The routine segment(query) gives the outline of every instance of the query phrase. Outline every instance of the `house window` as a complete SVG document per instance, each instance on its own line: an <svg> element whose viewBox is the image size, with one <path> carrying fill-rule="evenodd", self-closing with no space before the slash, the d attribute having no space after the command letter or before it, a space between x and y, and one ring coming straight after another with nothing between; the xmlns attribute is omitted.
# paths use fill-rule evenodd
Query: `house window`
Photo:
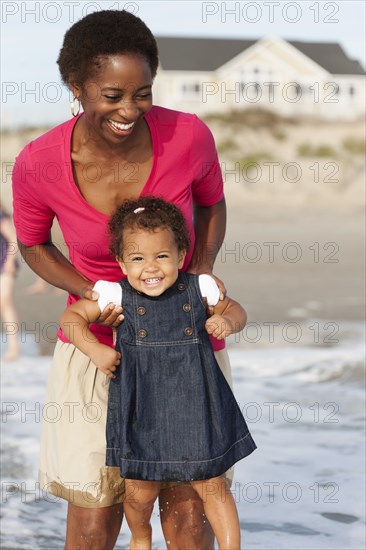
<svg viewBox="0 0 366 550"><path fill-rule="evenodd" d="M182 86L182 91L184 95L188 95L190 96L199 94L201 90L201 84L197 82L189 82L187 83L183 83Z"/></svg>

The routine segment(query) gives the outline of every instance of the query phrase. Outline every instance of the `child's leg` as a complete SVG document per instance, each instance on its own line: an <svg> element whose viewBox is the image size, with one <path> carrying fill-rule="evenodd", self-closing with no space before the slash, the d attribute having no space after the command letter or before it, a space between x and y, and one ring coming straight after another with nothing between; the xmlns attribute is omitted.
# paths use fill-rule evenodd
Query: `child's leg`
<svg viewBox="0 0 366 550"><path fill-rule="evenodd" d="M152 535L150 521L154 503L159 493L161 483L152 481L142 481L125 479L126 499L124 502L124 511L131 534L130 549L137 550L151 550L151 541Z"/></svg>
<svg viewBox="0 0 366 550"><path fill-rule="evenodd" d="M239 520L234 499L223 477L217 477L211 479L191 482L192 486L196 490L203 502L204 510L208 520L212 527L218 542L219 550L240 550L240 531Z"/></svg>

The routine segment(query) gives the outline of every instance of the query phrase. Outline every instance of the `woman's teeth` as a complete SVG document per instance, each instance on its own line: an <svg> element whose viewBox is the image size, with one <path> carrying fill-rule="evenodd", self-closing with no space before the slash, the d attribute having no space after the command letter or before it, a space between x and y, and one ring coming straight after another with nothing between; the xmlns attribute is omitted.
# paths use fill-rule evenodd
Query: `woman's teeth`
<svg viewBox="0 0 366 550"><path fill-rule="evenodd" d="M117 129L118 130L129 130L134 124L134 122L127 124L118 123L112 120L109 120L109 122L113 128Z"/></svg>

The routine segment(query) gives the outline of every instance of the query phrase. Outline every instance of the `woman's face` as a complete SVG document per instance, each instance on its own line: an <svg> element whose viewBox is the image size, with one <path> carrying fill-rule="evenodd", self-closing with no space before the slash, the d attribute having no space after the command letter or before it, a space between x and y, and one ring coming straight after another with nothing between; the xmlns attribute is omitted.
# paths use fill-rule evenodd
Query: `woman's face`
<svg viewBox="0 0 366 550"><path fill-rule="evenodd" d="M76 97L80 97L84 111L84 118L89 130L96 136L114 145L125 142L131 135L136 135L137 131L143 124L142 117L152 108L152 76L148 62L140 56L132 55L113 55L106 58L93 77L87 80L81 88L71 87Z"/></svg>

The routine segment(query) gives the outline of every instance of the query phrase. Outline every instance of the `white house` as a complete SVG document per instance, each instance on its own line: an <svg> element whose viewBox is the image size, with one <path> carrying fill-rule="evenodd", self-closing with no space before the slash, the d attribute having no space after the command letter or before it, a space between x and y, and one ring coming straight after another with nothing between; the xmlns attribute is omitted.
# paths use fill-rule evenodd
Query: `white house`
<svg viewBox="0 0 366 550"><path fill-rule="evenodd" d="M230 110L258 106L273 110L284 116L300 115L337 120L353 120L365 114L365 72L359 62L349 58L338 43L310 43L284 40L277 37L269 37L258 40L233 40L229 39L157 37L161 63L154 88L154 103L175 109L203 114L224 112Z"/></svg>

